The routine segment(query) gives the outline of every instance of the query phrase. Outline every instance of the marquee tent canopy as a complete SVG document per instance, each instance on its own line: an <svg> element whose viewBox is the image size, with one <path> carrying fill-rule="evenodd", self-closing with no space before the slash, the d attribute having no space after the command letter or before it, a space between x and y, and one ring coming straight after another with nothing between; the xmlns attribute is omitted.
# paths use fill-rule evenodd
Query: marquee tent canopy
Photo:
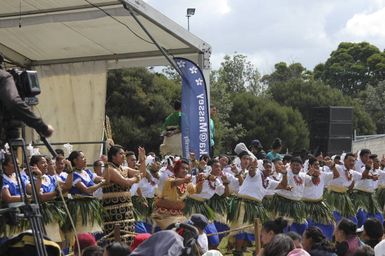
<svg viewBox="0 0 385 256"><path fill-rule="evenodd" d="M50 64L69 63L100 60L108 60L112 69L118 60L132 60L125 64L129 66L165 65L167 61L125 8L123 4L132 7L137 14L139 19L159 43L168 53L191 58L203 68L209 68L209 60L211 49L209 45L180 26L141 0L114 1L110 0L16 0L0 0L0 51L9 59L23 66L34 66Z"/></svg>

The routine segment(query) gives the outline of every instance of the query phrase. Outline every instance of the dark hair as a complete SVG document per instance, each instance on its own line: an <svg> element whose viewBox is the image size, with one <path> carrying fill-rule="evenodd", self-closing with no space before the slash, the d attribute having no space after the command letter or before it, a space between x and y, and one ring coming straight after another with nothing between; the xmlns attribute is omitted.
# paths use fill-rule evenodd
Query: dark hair
<svg viewBox="0 0 385 256"><path fill-rule="evenodd" d="M349 156L350 156L354 158L355 158L355 155L353 153L349 152L348 154L347 152L344 158L345 161Z"/></svg>
<svg viewBox="0 0 385 256"><path fill-rule="evenodd" d="M285 234L290 237L293 241L298 241L296 240L301 241L302 241L302 237L296 232L292 231L289 232Z"/></svg>
<svg viewBox="0 0 385 256"><path fill-rule="evenodd" d="M106 247L105 249L108 254L108 256L126 256L130 254L131 252L127 244L126 244L119 242L115 242L107 246Z"/></svg>
<svg viewBox="0 0 385 256"><path fill-rule="evenodd" d="M179 100L175 100L174 103L174 110L180 110L181 108L181 102Z"/></svg>
<svg viewBox="0 0 385 256"><path fill-rule="evenodd" d="M382 238L384 231L380 221L374 218L369 218L365 221L364 226L364 230L370 239L366 243L372 247L373 247L379 243L382 239Z"/></svg>
<svg viewBox="0 0 385 256"><path fill-rule="evenodd" d="M96 246L90 246L85 248L82 253L82 256L103 256L103 253L104 251L102 247L98 246L94 245Z"/></svg>
<svg viewBox="0 0 385 256"><path fill-rule="evenodd" d="M369 157L370 159L374 160L379 156L376 154L371 154Z"/></svg>
<svg viewBox="0 0 385 256"><path fill-rule="evenodd" d="M290 160L294 157L292 156L293 155L288 154L284 155L284 156L282 160L285 161L292 161Z"/></svg>
<svg viewBox="0 0 385 256"><path fill-rule="evenodd" d="M43 158L45 157L42 155L33 155L30 159L30 166L37 165L39 161Z"/></svg>
<svg viewBox="0 0 385 256"><path fill-rule="evenodd" d="M285 227L286 228L288 224L288 223L289 222L281 217L276 218L278 219L268 221L263 224L263 229L268 232L273 230L274 234L278 234L283 233Z"/></svg>
<svg viewBox="0 0 385 256"><path fill-rule="evenodd" d="M7 165L9 165L7 164L13 161L12 159L12 155L8 153L7 153L3 155L5 156L4 157L2 161L2 165L3 167Z"/></svg>
<svg viewBox="0 0 385 256"><path fill-rule="evenodd" d="M321 229L315 226L313 226L308 228L307 228L304 233L304 236L309 239L311 239L313 243L311 249L312 250L317 250L333 252L334 251L334 247L332 243L326 239L326 238L322 232Z"/></svg>
<svg viewBox="0 0 385 256"><path fill-rule="evenodd" d="M93 164L93 167L99 167L103 165L100 163L104 163L100 160L96 160Z"/></svg>
<svg viewBox="0 0 385 256"><path fill-rule="evenodd" d="M62 149L55 149L55 151L57 155L61 155L64 156L64 150Z"/></svg>
<svg viewBox="0 0 385 256"><path fill-rule="evenodd" d="M284 234L278 234L265 246L263 255L268 256L272 255L277 256L286 256L289 252L293 250L295 246L294 245L293 240L288 236Z"/></svg>
<svg viewBox="0 0 385 256"><path fill-rule="evenodd" d="M268 159L263 159L263 165L268 164L272 164L272 161Z"/></svg>
<svg viewBox="0 0 385 256"><path fill-rule="evenodd" d="M309 165L313 165L316 161L318 161L315 157L311 157L310 159L309 157Z"/></svg>
<svg viewBox="0 0 385 256"><path fill-rule="evenodd" d="M204 154L200 156L199 161L203 160L207 161L211 158L210 157L208 154Z"/></svg>
<svg viewBox="0 0 385 256"><path fill-rule="evenodd" d="M375 256L374 249L367 245L363 245L357 249L354 253L353 256Z"/></svg>
<svg viewBox="0 0 385 256"><path fill-rule="evenodd" d="M343 217L337 226L337 230L338 229L344 232L345 235L348 236L354 235L356 234L356 230L357 228L355 223L348 219L344 218Z"/></svg>
<svg viewBox="0 0 385 256"><path fill-rule="evenodd" d="M207 165L212 166L213 166L213 165L218 163L219 165L219 160L215 159L211 159L213 160L210 160L210 164Z"/></svg>
<svg viewBox="0 0 385 256"><path fill-rule="evenodd" d="M132 151L128 151L124 154L126 154L126 157L133 156L135 156L135 153Z"/></svg>
<svg viewBox="0 0 385 256"><path fill-rule="evenodd" d="M303 164L302 159L298 157L294 157L291 159L291 163L298 163Z"/></svg>
<svg viewBox="0 0 385 256"><path fill-rule="evenodd" d="M115 145L111 147L108 152L108 161L111 162L112 162L112 157L116 155L122 148L123 150L123 147L119 145Z"/></svg>
<svg viewBox="0 0 385 256"><path fill-rule="evenodd" d="M281 147L282 147L282 142L280 138L275 138L272 144L272 149L277 149Z"/></svg>
<svg viewBox="0 0 385 256"><path fill-rule="evenodd" d="M55 161L59 161L64 159L64 156L60 154L59 154L55 157Z"/></svg>
<svg viewBox="0 0 385 256"><path fill-rule="evenodd" d="M74 160L78 158L81 155L79 154L83 151L72 151L68 157L68 159L71 163L72 166L75 167L75 163Z"/></svg>
<svg viewBox="0 0 385 256"><path fill-rule="evenodd" d="M361 157L367 154L371 154L371 151L368 149L361 149L361 150L359 154L360 158Z"/></svg>

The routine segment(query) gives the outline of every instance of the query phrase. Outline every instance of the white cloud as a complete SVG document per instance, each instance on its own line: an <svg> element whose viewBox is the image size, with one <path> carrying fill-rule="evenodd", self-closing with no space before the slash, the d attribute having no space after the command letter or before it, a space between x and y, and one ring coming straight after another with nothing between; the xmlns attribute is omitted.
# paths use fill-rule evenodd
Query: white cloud
<svg viewBox="0 0 385 256"><path fill-rule="evenodd" d="M367 13L355 14L351 19L347 21L346 26L346 32L351 35L361 37L379 37L385 39L385 7L381 9L371 13Z"/></svg>

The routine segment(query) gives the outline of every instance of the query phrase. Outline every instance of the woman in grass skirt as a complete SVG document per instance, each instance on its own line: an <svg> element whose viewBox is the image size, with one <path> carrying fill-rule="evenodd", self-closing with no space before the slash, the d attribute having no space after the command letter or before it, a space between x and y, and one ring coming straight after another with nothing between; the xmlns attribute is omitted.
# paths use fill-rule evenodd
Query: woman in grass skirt
<svg viewBox="0 0 385 256"><path fill-rule="evenodd" d="M308 166L309 166L305 182L305 187L303 197L303 201L305 206L305 210L309 227L316 226L320 228L323 232L325 236L331 240L333 235L334 227L334 223L331 209L325 202L323 199L324 187L334 178L338 178L339 174L336 169L337 168L332 168L332 172L325 173L320 171L319 163L317 159L313 157L309 158Z"/></svg>
<svg viewBox="0 0 385 256"><path fill-rule="evenodd" d="M269 189L287 189L287 174L282 171L283 178L281 182L275 181L267 178L270 176L272 168L272 164L270 160L265 159L263 162L263 170L257 169L257 160L253 160L251 164L247 175L241 186L238 194L236 197L232 198L229 204L228 219L231 223L231 228L238 228L250 224L254 224L257 217L263 222L268 219L267 212L263 206L262 201L268 190ZM239 232L235 235L236 241L236 245L234 255L242 255L242 248L247 241L253 242L255 240L253 228Z"/></svg>
<svg viewBox="0 0 385 256"><path fill-rule="evenodd" d="M340 221L342 217L349 218L355 223L357 223L356 212L348 191L352 189L354 185L354 181L361 179L362 175L354 171L353 170L355 162L355 156L351 153L347 153L344 159L344 165L333 165L332 168L336 168L339 174L339 177L331 181L328 186L328 191L325 196L327 202L333 212L333 216L336 222Z"/></svg>
<svg viewBox="0 0 385 256"><path fill-rule="evenodd" d="M369 158L366 162L365 166L362 171L362 178L355 183L354 189L351 194L351 198L356 211L357 212L356 216L358 221L357 226L360 227L364 224L367 218L372 217L377 218L382 224L384 219L382 215L382 212L378 203L375 195L375 191L377 184L378 175L374 166L374 161L379 162L376 155L369 155ZM376 167L379 168L378 164Z"/></svg>
<svg viewBox="0 0 385 256"><path fill-rule="evenodd" d="M186 203L185 210L186 215L189 216L194 213L199 213L205 215L210 222L205 229L205 234L214 234L218 232L215 224L212 220L217 220L217 225L221 227L226 224L226 220L224 217L226 214L227 203L226 196L229 195L229 182L226 176L222 173L221 166L218 160L213 160L211 166L211 172L207 177L202 173L195 177L197 193L188 197L185 202ZM215 249L220 244L220 240L218 235L210 235L208 239L210 249Z"/></svg>
<svg viewBox="0 0 385 256"><path fill-rule="evenodd" d="M290 169L287 176L288 184L290 189L279 189L274 196L272 204L276 208L272 209L276 216L286 217L291 219L294 223L290 226L290 230L302 234L307 227L305 205L302 200L305 184L306 174L303 172L301 172L302 166L302 160L297 157L292 157L290 165Z"/></svg>

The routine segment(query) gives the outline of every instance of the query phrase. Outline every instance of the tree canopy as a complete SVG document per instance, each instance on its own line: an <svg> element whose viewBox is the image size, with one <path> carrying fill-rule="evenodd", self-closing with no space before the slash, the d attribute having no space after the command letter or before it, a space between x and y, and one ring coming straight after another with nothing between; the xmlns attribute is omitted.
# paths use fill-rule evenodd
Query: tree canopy
<svg viewBox="0 0 385 256"><path fill-rule="evenodd" d="M335 51L332 52L326 62L316 66L314 70L314 77L321 80L332 87L340 90L345 94L352 96L357 96L359 92L365 90L368 84L374 85L385 79L385 53L380 51L376 46L366 42L356 43L346 42L342 42Z"/></svg>

